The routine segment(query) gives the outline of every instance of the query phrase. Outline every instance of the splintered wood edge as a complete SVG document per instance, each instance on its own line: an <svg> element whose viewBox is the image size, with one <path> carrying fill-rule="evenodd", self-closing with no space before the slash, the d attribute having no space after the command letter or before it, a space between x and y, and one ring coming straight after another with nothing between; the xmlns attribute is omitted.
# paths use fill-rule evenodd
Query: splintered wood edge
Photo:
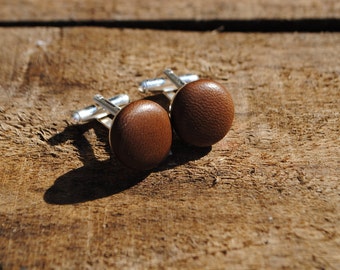
<svg viewBox="0 0 340 270"><path fill-rule="evenodd" d="M178 0L169 2L165 1L150 1L142 2L138 0L126 1L122 0L114 1L107 1L103 0L95 1L88 0L84 1L71 1L65 0L49 2L38 0L19 2L7 1L1 5L0 14L1 21L46 21L63 20L67 21L84 20L111 20L115 21L124 20L165 20L169 19L202 20L227 19L290 19L313 18L340 18L340 6L337 0L319 0L315 1L303 0L276 1L268 0L243 0L235 1L213 0L208 2L204 0L182 1Z"/></svg>

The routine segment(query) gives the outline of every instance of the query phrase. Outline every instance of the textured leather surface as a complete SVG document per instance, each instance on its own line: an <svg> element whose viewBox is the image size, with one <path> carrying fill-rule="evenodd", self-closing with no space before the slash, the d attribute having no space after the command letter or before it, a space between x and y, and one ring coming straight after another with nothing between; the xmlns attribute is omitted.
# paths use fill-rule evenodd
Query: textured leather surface
<svg viewBox="0 0 340 270"><path fill-rule="evenodd" d="M234 116L234 105L231 96L224 86L211 80L201 79L187 84L180 89L176 95L171 106L171 122L178 136L184 141L189 144L201 147L209 146L221 140L228 132L232 124Z"/></svg>
<svg viewBox="0 0 340 270"><path fill-rule="evenodd" d="M115 118L112 126L110 130L110 145L117 158L125 165L133 169L144 170L150 169L155 167L167 157L171 147L172 139L172 130L168 113L159 105L153 101L145 100L139 100L129 104L121 110Z"/></svg>

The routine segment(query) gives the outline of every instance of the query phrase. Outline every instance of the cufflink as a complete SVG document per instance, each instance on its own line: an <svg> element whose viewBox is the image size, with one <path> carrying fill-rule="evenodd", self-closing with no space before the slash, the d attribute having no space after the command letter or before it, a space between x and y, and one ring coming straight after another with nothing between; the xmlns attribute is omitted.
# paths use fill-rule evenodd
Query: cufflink
<svg viewBox="0 0 340 270"><path fill-rule="evenodd" d="M177 76L171 69L167 69L163 72L171 82L175 85L177 89L166 88L161 91L170 101L170 105L169 109L172 126L179 138L189 144L200 147L206 147L214 144L223 139L231 127L234 117L234 105L231 95L223 85L210 79L199 79L196 74L195 80L193 76L186 77L187 81L183 80L181 76ZM144 83L143 92L155 92L154 87L144 87L148 85ZM194 79L191 82L188 78ZM141 90L142 81L139 89Z"/></svg>
<svg viewBox="0 0 340 270"><path fill-rule="evenodd" d="M133 169L142 170L148 170L154 168L164 160L168 155L170 151L172 142L172 130L170 121L167 111L158 104L149 100L140 100L129 103L127 95L119 95L107 100L102 95L95 95L94 100L97 106L92 105L80 110L73 112L72 117L76 122L86 122L95 119L109 129L109 142L111 150L122 164Z"/></svg>

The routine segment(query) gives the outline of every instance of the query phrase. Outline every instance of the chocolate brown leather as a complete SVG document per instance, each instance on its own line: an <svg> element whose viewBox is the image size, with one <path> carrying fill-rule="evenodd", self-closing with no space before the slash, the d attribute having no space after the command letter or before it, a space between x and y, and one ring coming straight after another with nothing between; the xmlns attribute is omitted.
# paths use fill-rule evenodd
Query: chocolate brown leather
<svg viewBox="0 0 340 270"><path fill-rule="evenodd" d="M195 146L204 147L212 145L221 140L228 132L232 124L234 116L234 105L230 94L224 86L214 81L205 79L201 79L187 84L178 91L171 105L171 121L174 129L180 138L187 143Z"/></svg>
<svg viewBox="0 0 340 270"><path fill-rule="evenodd" d="M121 110L115 118L111 128L109 136L111 149L122 163L128 167L140 170L146 170L154 168L168 156L171 147L172 139L172 130L170 120L167 112L159 105L153 101L145 100L139 100L129 104Z"/></svg>

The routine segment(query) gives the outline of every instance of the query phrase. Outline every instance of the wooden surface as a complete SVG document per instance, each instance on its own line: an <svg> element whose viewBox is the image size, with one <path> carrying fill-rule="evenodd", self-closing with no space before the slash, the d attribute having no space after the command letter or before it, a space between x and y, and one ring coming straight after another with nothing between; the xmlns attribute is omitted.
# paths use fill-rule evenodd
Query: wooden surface
<svg viewBox="0 0 340 270"><path fill-rule="evenodd" d="M37 269L48 268L71 269L147 269L340 269L339 204L339 109L340 89L339 73L340 34L264 34L192 33L91 28L44 28L10 29L0 29L0 111L0 188L0 264L3 269ZM126 92L134 99L141 98L136 86L139 81L159 74L164 67L174 67L178 73L193 72L225 84L234 98L236 115L232 129L223 141L209 149L193 149L174 140L173 154L162 166L149 173L136 173L123 168L109 152L106 130L95 123L74 127L69 120L70 111L90 104L95 92L109 96Z"/></svg>
<svg viewBox="0 0 340 270"><path fill-rule="evenodd" d="M340 3L336 0L288 0L284 1L280 0L216 0L168 1L164 0L154 1L150 0L146 1L132 0L128 1L122 0L109 1L103 0L64 0L54 1L32 0L15 1L11 0L0 0L0 21L27 21L72 20L148 20L181 19L207 20L214 19L257 19L261 18L272 19L328 18L339 18L340 14Z"/></svg>
<svg viewBox="0 0 340 270"><path fill-rule="evenodd" d="M31 22L97 20L130 21L149 20L279 19L340 18L339 1L329 0L269 1L265 0L213 1L165 1L46 1L31 0L18 1L0 0L0 22L28 21L26 27L0 28L0 269L340 269L340 186L339 116L340 110L340 33L292 33L280 34L158 31L87 27L29 27ZM107 97L126 92L134 100L147 97L138 93L137 86L141 80L160 75L164 67L173 67L178 74L191 72L224 83L234 98L236 116L232 129L222 141L208 149L191 148L174 139L171 156L160 167L150 172L135 172L124 168L109 151L107 130L95 122L76 126L70 122L70 111L92 104L92 96L98 92ZM157 101L164 105L165 100L158 96Z"/></svg>

